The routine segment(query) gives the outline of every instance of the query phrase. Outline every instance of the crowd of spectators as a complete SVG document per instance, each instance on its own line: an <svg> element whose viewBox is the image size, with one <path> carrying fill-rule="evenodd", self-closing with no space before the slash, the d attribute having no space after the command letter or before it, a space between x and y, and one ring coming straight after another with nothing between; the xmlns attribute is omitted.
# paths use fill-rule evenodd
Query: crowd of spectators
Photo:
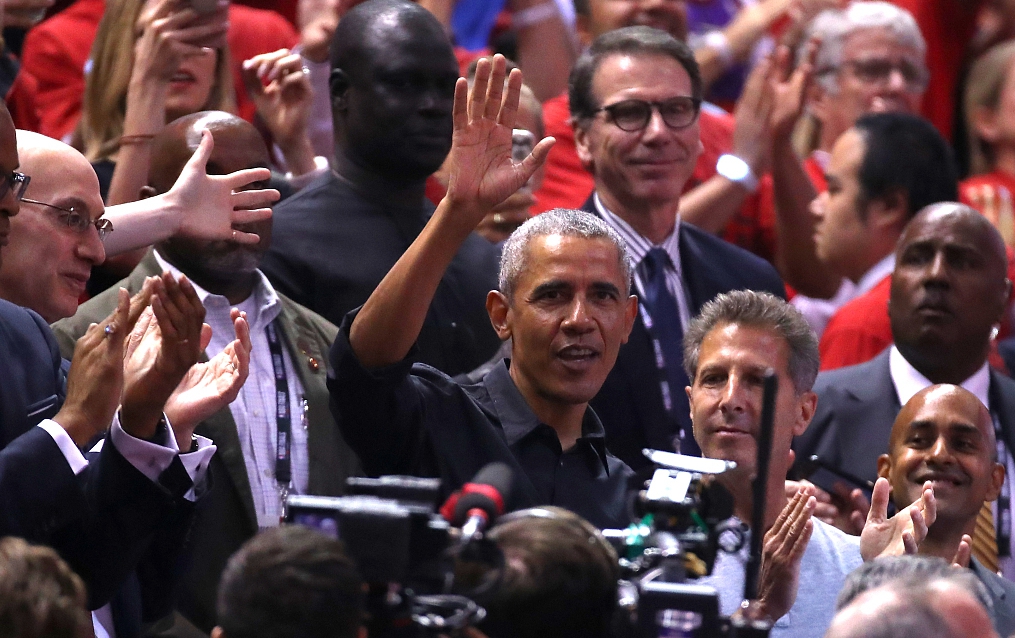
<svg viewBox="0 0 1015 638"><path fill-rule="evenodd" d="M458 588L471 581L471 622L445 632L471 638L626 637L637 624L616 549L599 530L650 527L633 503L657 468L645 449L727 461L713 488L726 494L740 547L687 567L724 616L782 637L1015 637L1015 300L1015 1L1000 0L3 0L0 17L0 637L133 638L147 636L242 638L406 635L381 609L407 608L412 594L393 583L368 582L336 529L313 530L289 522L289 496L346 496L351 478L396 475L439 479L437 507L493 462L511 470L497 501L506 514L478 536L470 521L456 550ZM776 378L769 460L760 463L762 393L768 376ZM661 611L657 622L695 619L686 609ZM719 637L691 621L681 635ZM748 551L760 537L760 567Z"/></svg>

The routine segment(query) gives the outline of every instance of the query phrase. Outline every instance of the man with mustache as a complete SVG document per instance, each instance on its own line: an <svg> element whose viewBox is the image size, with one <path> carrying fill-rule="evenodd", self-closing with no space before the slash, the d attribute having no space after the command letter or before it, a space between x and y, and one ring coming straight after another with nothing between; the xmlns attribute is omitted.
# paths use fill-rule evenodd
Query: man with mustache
<svg viewBox="0 0 1015 638"><path fill-rule="evenodd" d="M920 391L903 407L893 426L888 452L878 458L878 474L890 481L894 500L901 508L917 496L927 480L933 482L938 516L920 547L920 554L968 564L969 569L981 580L992 600L991 616L997 632L1004 637L1015 633L1015 584L993 573L968 554L981 505L985 501L994 501L1000 496L1005 477L1005 467L999 463L993 421L987 408L969 391L955 385L935 385Z"/></svg>
<svg viewBox="0 0 1015 638"><path fill-rule="evenodd" d="M913 218L899 240L890 291L889 316L895 344L867 363L822 373L814 386L820 400L811 427L794 445L798 459L818 455L825 463L871 482L877 477L877 458L888 451L892 425L902 406L920 390L937 383L950 383L968 389L990 410L997 435L999 460L1006 466L1015 442L1015 381L990 369L987 360L993 331L1005 311L1012 283L1006 278L1006 251L1000 233L978 211L958 203L942 203L925 208ZM819 516L856 531L863 518L862 504L842 499L822 506ZM999 533L998 542L1004 573L1014 575L1009 536ZM1011 507L1002 502L996 522L1011 516Z"/></svg>

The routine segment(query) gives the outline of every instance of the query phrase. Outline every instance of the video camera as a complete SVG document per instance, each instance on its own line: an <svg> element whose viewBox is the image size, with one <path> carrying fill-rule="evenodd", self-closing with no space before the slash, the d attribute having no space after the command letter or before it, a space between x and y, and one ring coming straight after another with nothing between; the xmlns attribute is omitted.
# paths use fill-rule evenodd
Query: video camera
<svg viewBox="0 0 1015 638"><path fill-rule="evenodd" d="M351 478L347 479L348 497L288 496L285 522L305 525L342 541L368 586L367 606L369 635L374 638L452 634L485 618L485 610L468 597L453 593L455 567L464 562L485 563L493 573L500 571L502 556L492 543L481 538L486 526L503 511L511 483L511 469L501 463L490 463L444 504L439 513L436 506L440 494L441 480L403 476L386 476L378 478Z"/></svg>

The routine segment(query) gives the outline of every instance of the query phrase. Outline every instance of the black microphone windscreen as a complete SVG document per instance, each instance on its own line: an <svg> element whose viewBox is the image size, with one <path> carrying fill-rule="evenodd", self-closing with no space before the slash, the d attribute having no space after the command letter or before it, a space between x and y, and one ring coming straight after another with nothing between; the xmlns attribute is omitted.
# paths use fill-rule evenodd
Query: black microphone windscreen
<svg viewBox="0 0 1015 638"><path fill-rule="evenodd" d="M510 495L513 476L513 471L508 465L502 462L493 462L483 467L470 482L463 486L460 496L455 506L452 523L456 525L462 525L468 517L468 511L477 508L483 510L491 520L502 514Z"/></svg>
<svg viewBox="0 0 1015 638"><path fill-rule="evenodd" d="M491 462L481 469L470 482L473 484L482 484L489 485L496 489L505 502L509 499L513 481L513 470L506 463L500 462Z"/></svg>

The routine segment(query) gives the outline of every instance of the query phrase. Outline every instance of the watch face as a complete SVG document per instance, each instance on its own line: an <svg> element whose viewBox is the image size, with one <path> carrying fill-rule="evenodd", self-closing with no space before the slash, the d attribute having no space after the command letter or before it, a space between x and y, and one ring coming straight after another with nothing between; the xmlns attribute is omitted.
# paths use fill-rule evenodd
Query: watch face
<svg viewBox="0 0 1015 638"><path fill-rule="evenodd" d="M733 181L738 181L747 178L750 173L750 169L746 163L741 159L732 155L722 155L718 161L716 169L719 174Z"/></svg>

